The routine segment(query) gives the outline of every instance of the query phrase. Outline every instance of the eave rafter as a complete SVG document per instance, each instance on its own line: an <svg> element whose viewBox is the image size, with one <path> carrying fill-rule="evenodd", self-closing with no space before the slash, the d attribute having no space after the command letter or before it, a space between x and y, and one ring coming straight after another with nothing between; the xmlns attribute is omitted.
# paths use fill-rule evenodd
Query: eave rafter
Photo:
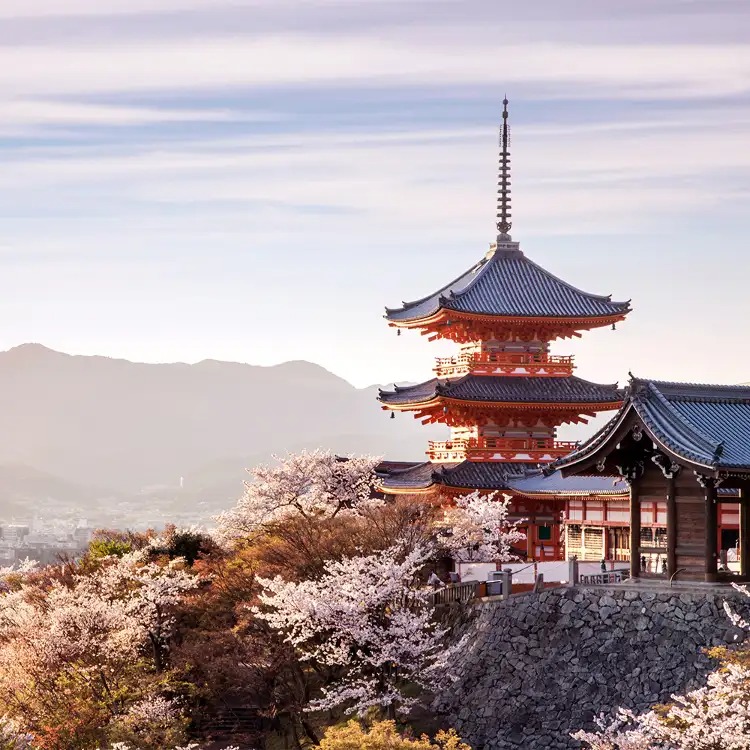
<svg viewBox="0 0 750 750"><path fill-rule="evenodd" d="M408 321L393 321L388 324L395 328L418 329L431 340L440 338L454 341L458 343L468 343L483 339L507 340L517 337L527 340L551 341L565 338L580 337L580 332L615 324L625 319L625 314L600 317L576 318L546 317L514 317L488 316L472 313L458 312L442 308L434 314L425 318Z"/></svg>
<svg viewBox="0 0 750 750"><path fill-rule="evenodd" d="M382 408L389 411L412 412L415 419L420 419L425 424L439 423L454 426L484 425L490 422L503 426L511 422L531 426L541 423L550 427L556 427L568 423L588 423L588 418L594 418L598 412L616 410L621 406L621 402L579 403L480 402L466 401L442 396L438 396L428 401L420 403L383 404Z"/></svg>
<svg viewBox="0 0 750 750"><path fill-rule="evenodd" d="M388 487L380 482L376 482L376 489L384 494L391 495L433 495L435 484L434 481L427 486L418 488L402 487Z"/></svg>

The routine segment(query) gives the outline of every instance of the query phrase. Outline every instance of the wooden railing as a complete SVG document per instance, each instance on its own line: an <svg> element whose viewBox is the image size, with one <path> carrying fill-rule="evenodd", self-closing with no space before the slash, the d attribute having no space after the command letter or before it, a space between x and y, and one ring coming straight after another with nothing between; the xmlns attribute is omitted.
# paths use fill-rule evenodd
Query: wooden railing
<svg viewBox="0 0 750 750"><path fill-rule="evenodd" d="M430 441L427 454L434 461L445 461L462 460L466 458L477 460L507 460L511 458L520 461L532 461L543 460L545 456L562 457L578 447L578 443L569 441L558 441L551 439L539 438L480 437L467 439L457 439L445 441ZM493 459L492 454L503 454Z"/></svg>
<svg viewBox="0 0 750 750"><path fill-rule="evenodd" d="M434 606L447 605L454 602L459 603L466 603L478 597L480 585L480 581L470 581L465 583L453 584L448 585L433 592L432 597Z"/></svg>
<svg viewBox="0 0 750 750"><path fill-rule="evenodd" d="M593 574L579 576L579 580L580 584L587 585L595 584L596 585L605 585L617 583L627 580L630 576L628 569L622 569Z"/></svg>
<svg viewBox="0 0 750 750"><path fill-rule="evenodd" d="M438 376L448 376L473 372L480 374L510 374L526 375L530 374L569 375L574 368L574 356L551 355L546 353L516 352L493 352L480 351L462 353L452 357L437 358L435 369Z"/></svg>
<svg viewBox="0 0 750 750"><path fill-rule="evenodd" d="M431 461L443 461L447 462L454 461L460 461L465 459L469 441L466 439L455 439L446 441L429 441L427 454Z"/></svg>

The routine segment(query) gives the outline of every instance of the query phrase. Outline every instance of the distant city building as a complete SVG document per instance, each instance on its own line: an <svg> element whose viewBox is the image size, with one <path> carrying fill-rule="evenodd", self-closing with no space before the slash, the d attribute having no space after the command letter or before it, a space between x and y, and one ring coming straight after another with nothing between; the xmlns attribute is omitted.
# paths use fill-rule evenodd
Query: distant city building
<svg viewBox="0 0 750 750"><path fill-rule="evenodd" d="M84 523L72 527L68 525L55 526L54 524L45 527L38 518L31 524L7 524L0 527L0 566L12 565L27 558L35 560L41 564L52 564L80 556L87 548L93 534L93 529Z"/></svg>
<svg viewBox="0 0 750 750"><path fill-rule="evenodd" d="M10 546L19 546L30 533L30 525L12 524L8 524L0 527L0 532L3 544Z"/></svg>

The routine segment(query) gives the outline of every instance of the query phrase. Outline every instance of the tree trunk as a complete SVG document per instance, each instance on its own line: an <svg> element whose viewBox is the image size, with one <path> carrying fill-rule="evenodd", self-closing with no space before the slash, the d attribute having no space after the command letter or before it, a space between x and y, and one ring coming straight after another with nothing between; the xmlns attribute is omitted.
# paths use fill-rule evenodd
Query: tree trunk
<svg viewBox="0 0 750 750"><path fill-rule="evenodd" d="M312 742L316 746L320 744L320 740L317 735L313 727L304 719L300 717L300 722L303 729L306 735Z"/></svg>

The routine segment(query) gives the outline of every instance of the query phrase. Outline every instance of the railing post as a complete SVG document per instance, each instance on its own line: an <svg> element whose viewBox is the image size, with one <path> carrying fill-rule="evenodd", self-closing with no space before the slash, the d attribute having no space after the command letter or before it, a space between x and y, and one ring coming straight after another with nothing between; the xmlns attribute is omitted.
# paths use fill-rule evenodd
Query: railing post
<svg viewBox="0 0 750 750"><path fill-rule="evenodd" d="M535 576L534 590L533 588L534 593L538 593L544 589L544 580L543 573L540 573Z"/></svg>
<svg viewBox="0 0 750 750"><path fill-rule="evenodd" d="M570 586L574 586L578 584L579 580L579 571L578 560L575 558L570 558L568 562L569 563L568 584Z"/></svg>
<svg viewBox="0 0 750 750"><path fill-rule="evenodd" d="M507 599L511 595L512 591L512 569L508 568L502 571L502 598Z"/></svg>

